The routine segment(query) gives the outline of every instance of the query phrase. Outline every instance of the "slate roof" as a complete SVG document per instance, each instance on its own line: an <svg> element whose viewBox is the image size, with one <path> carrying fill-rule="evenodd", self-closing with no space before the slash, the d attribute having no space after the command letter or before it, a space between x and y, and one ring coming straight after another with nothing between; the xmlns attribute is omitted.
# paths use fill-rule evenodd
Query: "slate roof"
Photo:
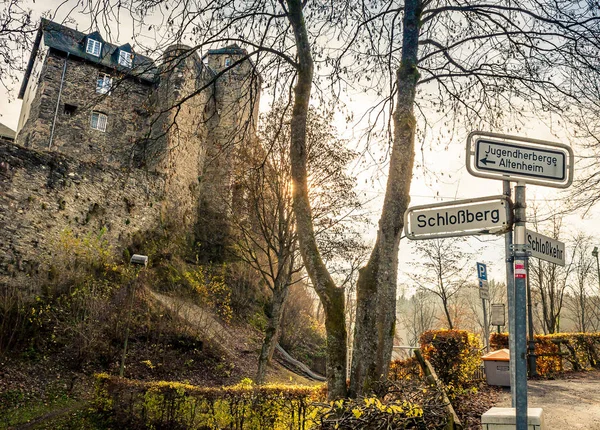
<svg viewBox="0 0 600 430"><path fill-rule="evenodd" d="M11 129L3 124L1 122L0 125L0 138L3 137L7 138L11 140L15 140L16 132Z"/></svg>
<svg viewBox="0 0 600 430"><path fill-rule="evenodd" d="M139 54L134 54L132 68L128 68L118 64L119 49L132 53L131 45L127 44L119 46L104 41L98 32L87 34L78 31L46 19L42 18L21 88L19 94L19 98L23 98L31 72L42 38L44 45L83 59L136 77L145 81L154 82L157 76L156 68L152 59ZM102 48L100 58L86 52L86 45L88 37L102 42Z"/></svg>
<svg viewBox="0 0 600 430"><path fill-rule="evenodd" d="M248 54L246 50L241 48L236 44L233 44L227 46L223 48L214 49L210 49L208 50L208 54L228 54L240 55L244 55Z"/></svg>

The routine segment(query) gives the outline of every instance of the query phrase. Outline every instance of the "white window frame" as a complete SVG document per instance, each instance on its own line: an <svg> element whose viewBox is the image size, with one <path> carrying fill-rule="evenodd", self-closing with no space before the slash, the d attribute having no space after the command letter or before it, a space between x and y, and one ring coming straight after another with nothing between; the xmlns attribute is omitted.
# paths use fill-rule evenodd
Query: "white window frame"
<svg viewBox="0 0 600 430"><path fill-rule="evenodd" d="M106 132L107 122L108 116L107 115L100 112L93 111L91 114L91 118L90 127L93 129L98 130L102 132Z"/></svg>
<svg viewBox="0 0 600 430"><path fill-rule="evenodd" d="M112 83L112 77L109 75L105 73L100 73L98 76L96 83L96 93L105 94L109 94L111 93Z"/></svg>
<svg viewBox="0 0 600 430"><path fill-rule="evenodd" d="M226 57L228 58L225 58L224 66L227 67L229 67L232 63L232 59L230 57Z"/></svg>
<svg viewBox="0 0 600 430"><path fill-rule="evenodd" d="M86 52L97 57L100 57L102 47L102 43L96 40L90 38L87 40L86 51Z"/></svg>
<svg viewBox="0 0 600 430"><path fill-rule="evenodd" d="M119 64L125 67L130 68L132 67L133 58L133 54L129 52L120 49L119 54L119 58L118 60Z"/></svg>

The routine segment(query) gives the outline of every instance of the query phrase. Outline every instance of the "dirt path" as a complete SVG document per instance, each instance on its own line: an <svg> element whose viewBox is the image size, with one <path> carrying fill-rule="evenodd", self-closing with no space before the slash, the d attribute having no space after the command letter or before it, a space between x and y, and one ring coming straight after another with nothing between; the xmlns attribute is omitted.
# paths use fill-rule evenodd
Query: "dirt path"
<svg viewBox="0 0 600 430"><path fill-rule="evenodd" d="M181 299L165 295L151 290L147 290L152 297L172 312L178 315L188 323L202 331L208 340L215 342L230 358L234 358L236 355L234 340L231 333L209 312L195 304L187 302Z"/></svg>
<svg viewBox="0 0 600 430"><path fill-rule="evenodd" d="M219 347L220 351L226 355L230 361L237 363L244 363L244 366L253 369L257 367L257 351L261 343L252 342L242 335L238 334L235 330L230 330L215 317L213 313L193 303L188 302L180 298L170 296L148 289L147 292L153 299L197 329L211 342ZM268 370L267 381L288 383L293 382L304 385L311 385L316 382L306 378L306 374L315 376L310 372L298 372L295 362L290 368L295 370L289 370L291 360L283 360L281 365L274 359ZM283 362L288 362L286 367Z"/></svg>
<svg viewBox="0 0 600 430"><path fill-rule="evenodd" d="M588 430L600 430L600 371L574 373L558 380L536 380L528 382L528 402L530 407L543 407L546 426L547 430L583 429ZM497 407L510 407L511 401L510 392L504 392L501 396Z"/></svg>

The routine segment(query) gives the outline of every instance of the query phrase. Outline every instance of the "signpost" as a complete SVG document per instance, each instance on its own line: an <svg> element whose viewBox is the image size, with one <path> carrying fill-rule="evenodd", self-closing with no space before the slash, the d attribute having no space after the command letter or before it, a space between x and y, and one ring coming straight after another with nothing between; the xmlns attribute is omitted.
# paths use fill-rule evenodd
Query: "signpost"
<svg viewBox="0 0 600 430"><path fill-rule="evenodd" d="M569 146L552 142L488 133L475 132L470 134L467 145L467 169L473 176L495 179L509 179L525 183L562 188L566 188L571 185L573 178L573 151Z"/></svg>
<svg viewBox="0 0 600 430"><path fill-rule="evenodd" d="M405 212L404 226L406 237L415 240L483 234L505 234L509 320L510 370L512 405L516 410L516 430L527 430L526 314L528 275L528 259L529 255L560 265L565 265L565 245L559 241L526 230L526 183L559 188L568 188L573 180L574 153L569 146L554 142L483 132L472 132L467 139L466 154L466 168L473 176L502 180L504 195L411 207ZM486 265L477 262L480 296L483 304L486 345L489 349L489 336L485 300L489 298ZM504 304L492 306L492 321L494 325L504 325ZM516 182L514 205L510 199L510 181ZM535 356L530 353L530 358L535 364ZM509 232L514 225L514 236Z"/></svg>
<svg viewBox="0 0 600 430"><path fill-rule="evenodd" d="M489 351L489 329L485 299L489 300L489 290L487 274L487 267L485 264L477 262L477 274L479 282L480 297L482 301L483 314L484 324L484 328L485 346L488 353Z"/></svg>
<svg viewBox="0 0 600 430"><path fill-rule="evenodd" d="M510 201L505 195L487 197L411 207L405 212L405 233L407 238L415 240L481 234L500 234L510 229L511 223L511 212Z"/></svg>
<svg viewBox="0 0 600 430"><path fill-rule="evenodd" d="M466 149L466 168L473 176L481 177L516 182L514 208L514 240L511 247L514 271L514 284L508 283L508 296L514 310L509 309L510 318L511 382L512 405L516 410L516 429L526 430L527 424L526 314L528 275L528 258L535 246L541 258L561 260L561 253L564 259L564 247L560 248L558 243L530 236L526 230L526 183L559 188L568 188L573 180L574 153L568 145L540 140L482 132L473 132L468 137ZM536 359L530 356L530 360Z"/></svg>

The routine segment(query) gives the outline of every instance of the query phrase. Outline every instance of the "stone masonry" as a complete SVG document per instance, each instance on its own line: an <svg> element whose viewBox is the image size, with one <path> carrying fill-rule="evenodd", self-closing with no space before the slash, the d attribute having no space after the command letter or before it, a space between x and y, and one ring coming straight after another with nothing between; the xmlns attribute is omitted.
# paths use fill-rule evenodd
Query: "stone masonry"
<svg viewBox="0 0 600 430"><path fill-rule="evenodd" d="M175 45L166 50L157 67L151 59L133 53L128 45L118 46L105 42L97 32L87 35L43 19L20 93L24 100L16 143L0 142L0 284L24 284L50 262L57 242L67 230L80 238L106 230L105 237L117 253L130 243L132 235L171 226L181 236L195 234L198 241L214 235L214 220L222 221L232 215L232 192L241 151L255 144L260 80L244 50L234 45L209 51L203 58L187 46ZM85 51L89 39L100 41L102 47L97 58ZM122 67L119 56L122 52L131 53L132 68ZM102 114L106 119L104 130L93 127L95 114ZM99 81L110 76L110 88L99 89Z"/></svg>
<svg viewBox="0 0 600 430"><path fill-rule="evenodd" d="M0 284L16 284L33 292L36 287L36 278L51 266L62 234L69 231L75 236L84 238L88 235L98 235L105 228L105 238L111 245L128 244L135 233L155 230L160 228L161 213L164 209L164 178L156 174L149 174L140 170L124 175L120 169L88 162L82 162L55 152L42 152L23 148L0 139L0 246Z"/></svg>

